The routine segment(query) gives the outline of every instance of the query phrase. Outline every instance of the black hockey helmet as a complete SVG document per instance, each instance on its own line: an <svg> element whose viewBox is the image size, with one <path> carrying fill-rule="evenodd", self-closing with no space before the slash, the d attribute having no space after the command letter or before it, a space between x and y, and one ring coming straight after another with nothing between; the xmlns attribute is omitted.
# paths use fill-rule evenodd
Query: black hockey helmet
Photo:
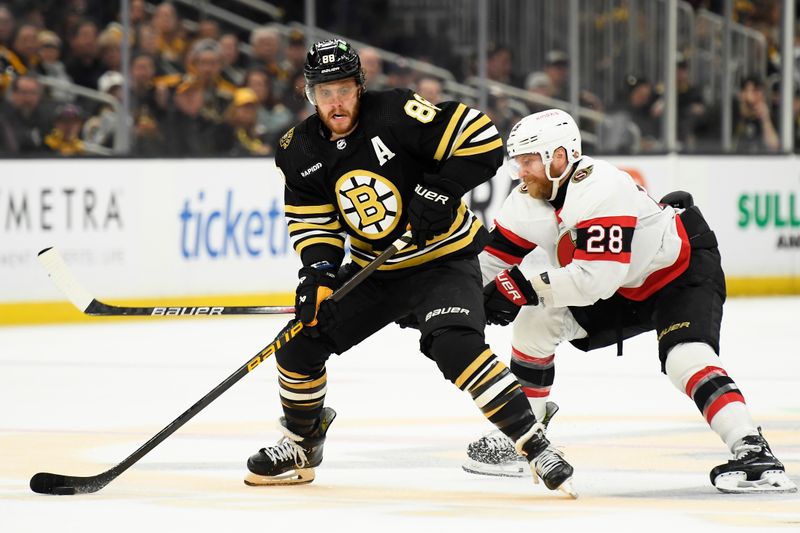
<svg viewBox="0 0 800 533"><path fill-rule="evenodd" d="M359 86L364 86L365 76L361 66L360 59L355 49L347 42L341 39L331 39L315 43L308 51L303 70L306 85L305 90L307 96L313 105L313 87L318 84L353 77Z"/></svg>

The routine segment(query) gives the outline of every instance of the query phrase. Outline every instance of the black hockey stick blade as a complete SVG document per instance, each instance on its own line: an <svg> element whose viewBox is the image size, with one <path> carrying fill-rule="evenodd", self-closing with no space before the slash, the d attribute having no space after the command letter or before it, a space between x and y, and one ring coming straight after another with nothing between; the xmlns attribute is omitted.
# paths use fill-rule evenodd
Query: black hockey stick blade
<svg viewBox="0 0 800 533"><path fill-rule="evenodd" d="M30 487L32 491L40 494L61 495L71 495L96 492L106 485L112 478L104 479L104 473L97 476L88 477L68 476L50 473L37 473L30 479Z"/></svg>
<svg viewBox="0 0 800 533"><path fill-rule="evenodd" d="M38 260L55 284L67 297L72 304L85 314L93 316L200 316L233 315L288 314L294 314L294 306L226 306L214 305L192 306L118 306L105 303L94 298L89 292L85 290L74 276L57 250L52 246L39 251Z"/></svg>
<svg viewBox="0 0 800 533"><path fill-rule="evenodd" d="M50 495L71 495L97 492L120 475L200 412L222 394L295 337L303 328L303 322L293 321L269 344L187 410L160 431L119 464L100 474L86 477L65 475L43 472L35 474L30 481L30 487L33 492ZM338 302L380 266L410 242L410 232L406 232L389 247L346 282L329 297Z"/></svg>

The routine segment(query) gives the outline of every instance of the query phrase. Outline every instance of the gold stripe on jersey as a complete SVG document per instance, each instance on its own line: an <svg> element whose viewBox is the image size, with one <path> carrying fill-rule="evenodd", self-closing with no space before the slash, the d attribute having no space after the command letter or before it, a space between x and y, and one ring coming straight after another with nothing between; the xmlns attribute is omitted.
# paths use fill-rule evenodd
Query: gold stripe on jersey
<svg viewBox="0 0 800 533"><path fill-rule="evenodd" d="M488 116L482 114L482 115L466 128L458 137L453 145L452 151L458 150L460 146L470 138L479 129L491 123L491 121Z"/></svg>
<svg viewBox="0 0 800 533"><path fill-rule="evenodd" d="M447 148L453 136L453 134L462 116L468 107L459 103L450 120L440 141L434 156L434 160L441 161L447 152Z"/></svg>
<svg viewBox="0 0 800 533"><path fill-rule="evenodd" d="M286 214L312 215L322 215L333 214L336 210L334 204L324 204L320 205L304 205L300 206L288 205L283 206Z"/></svg>
<svg viewBox="0 0 800 533"><path fill-rule="evenodd" d="M332 203L314 206L295 206L287 205L285 209L285 216L291 244L299 255L306 247L317 244L329 245L339 249L344 249L345 241L345 235L340 221Z"/></svg>
<svg viewBox="0 0 800 533"><path fill-rule="evenodd" d="M292 219L287 222L287 224L290 234L305 230L335 230L337 233L343 229L338 219L327 223L311 223L302 221L302 219Z"/></svg>
<svg viewBox="0 0 800 533"><path fill-rule="evenodd" d="M497 138L493 141L480 145L466 148L462 148L453 152L453 156L460 157L465 156L469 156L487 152L503 146L502 139Z"/></svg>
<svg viewBox="0 0 800 533"><path fill-rule="evenodd" d="M411 256L397 257L401 254L396 254L392 259L380 266L378 270L383 271L393 271L418 266L442 257L466 247L473 242L474 237L483 226L478 219L473 217L472 223L467 226L467 232L463 234L460 238L455 239L443 246L422 252L416 251L417 255ZM351 258L354 262L363 267L371 261L375 257L371 255L360 257L355 248L351 247Z"/></svg>

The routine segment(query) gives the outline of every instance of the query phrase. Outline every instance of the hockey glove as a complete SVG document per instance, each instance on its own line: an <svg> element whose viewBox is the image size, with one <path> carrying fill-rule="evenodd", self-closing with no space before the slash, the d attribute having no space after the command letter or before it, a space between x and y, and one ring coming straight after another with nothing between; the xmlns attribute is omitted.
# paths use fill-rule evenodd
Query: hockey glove
<svg viewBox="0 0 800 533"><path fill-rule="evenodd" d="M517 316L522 305L536 305L540 302L534 288L515 265L510 269L501 271L495 279L484 287L484 306L488 324L495 324L503 326L510 324Z"/></svg>
<svg viewBox="0 0 800 533"><path fill-rule="evenodd" d="M317 329L320 306L324 300L330 296L339 285L336 266L326 261L322 261L300 269L298 274L299 282L296 292L295 307L295 316L307 327L303 330L314 337L320 335Z"/></svg>
<svg viewBox="0 0 800 533"><path fill-rule="evenodd" d="M426 242L447 231L453 223L464 191L455 183L438 179L438 176L426 175L426 184L417 184L408 206L409 222L412 233L412 243L419 248L423 248ZM428 185L427 182L435 182L437 185Z"/></svg>

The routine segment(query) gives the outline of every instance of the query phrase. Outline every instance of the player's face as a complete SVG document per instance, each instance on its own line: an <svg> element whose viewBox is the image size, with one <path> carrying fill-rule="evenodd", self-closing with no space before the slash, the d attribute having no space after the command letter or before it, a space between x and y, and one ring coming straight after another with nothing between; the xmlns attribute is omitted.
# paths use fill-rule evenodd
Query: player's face
<svg viewBox="0 0 800 533"><path fill-rule="evenodd" d="M332 132L334 137L340 137L349 134L356 126L358 118L360 90L354 78L322 83L313 87L318 115L326 126Z"/></svg>
<svg viewBox="0 0 800 533"><path fill-rule="evenodd" d="M519 166L519 177L525 184L529 195L534 198L547 200L551 197L553 186L553 182L547 178L543 161L539 154L523 154L513 157ZM554 154L553 159L550 165L550 175L555 177L563 174L566 169L568 163L565 148L558 148Z"/></svg>
<svg viewBox="0 0 800 533"><path fill-rule="evenodd" d="M519 177L524 183L527 189L528 194L533 198L546 200L550 198L553 184L547 177L542 159L539 154L522 154L514 157L515 162L519 165Z"/></svg>

